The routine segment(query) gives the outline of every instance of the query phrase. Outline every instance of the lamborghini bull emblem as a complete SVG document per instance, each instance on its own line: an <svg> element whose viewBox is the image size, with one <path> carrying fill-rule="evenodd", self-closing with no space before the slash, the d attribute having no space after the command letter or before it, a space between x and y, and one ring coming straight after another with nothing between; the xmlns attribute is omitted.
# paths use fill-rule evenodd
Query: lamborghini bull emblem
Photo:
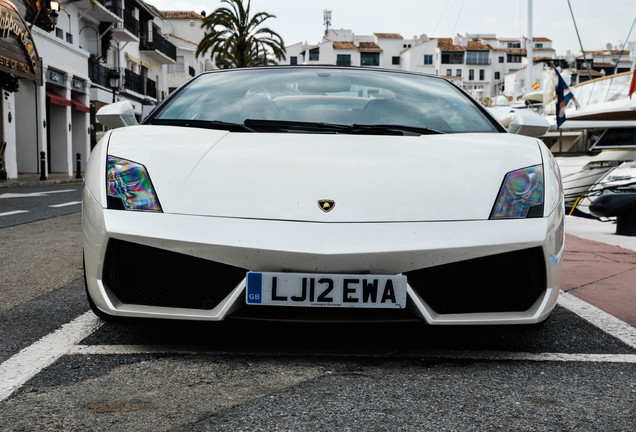
<svg viewBox="0 0 636 432"><path fill-rule="evenodd" d="M330 212L335 206L335 201L326 199L318 200L318 204L321 210L325 212Z"/></svg>

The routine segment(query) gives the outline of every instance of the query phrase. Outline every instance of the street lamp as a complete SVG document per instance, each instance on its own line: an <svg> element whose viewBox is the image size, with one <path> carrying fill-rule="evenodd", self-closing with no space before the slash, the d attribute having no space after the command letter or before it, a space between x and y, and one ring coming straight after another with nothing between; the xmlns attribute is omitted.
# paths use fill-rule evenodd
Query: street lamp
<svg viewBox="0 0 636 432"><path fill-rule="evenodd" d="M116 69L111 69L109 76L109 85L113 92L113 98L112 102L114 103L115 102L116 92L119 88L120 86L120 74L118 70Z"/></svg>
<svg viewBox="0 0 636 432"><path fill-rule="evenodd" d="M49 3L49 8L51 12L49 14L49 18L51 23L53 27L55 27L58 21L58 13L60 10L60 2L55 0L51 0Z"/></svg>

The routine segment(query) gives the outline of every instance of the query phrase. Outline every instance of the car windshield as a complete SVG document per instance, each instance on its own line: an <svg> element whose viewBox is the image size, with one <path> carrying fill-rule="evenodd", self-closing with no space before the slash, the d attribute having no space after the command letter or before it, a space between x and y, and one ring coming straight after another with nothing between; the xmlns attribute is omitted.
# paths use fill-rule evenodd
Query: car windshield
<svg viewBox="0 0 636 432"><path fill-rule="evenodd" d="M386 130L419 133L500 132L494 122L471 100L452 84L442 79L423 75L374 70L326 68L277 68L276 67L213 72L196 77L145 122L152 124L167 124L225 129L236 131L290 131L346 133L348 129L373 134Z"/></svg>

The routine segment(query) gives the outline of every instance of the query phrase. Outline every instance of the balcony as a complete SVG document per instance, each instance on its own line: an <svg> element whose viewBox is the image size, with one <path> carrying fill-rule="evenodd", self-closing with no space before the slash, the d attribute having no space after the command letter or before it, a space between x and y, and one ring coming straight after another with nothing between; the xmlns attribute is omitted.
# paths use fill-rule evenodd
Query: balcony
<svg viewBox="0 0 636 432"><path fill-rule="evenodd" d="M159 63L168 64L172 64L176 63L176 46L169 42L161 35L156 27L154 27L150 38L148 34L141 37L139 50L149 56Z"/></svg>
<svg viewBox="0 0 636 432"><path fill-rule="evenodd" d="M466 60L466 64L469 65L490 65L491 63L490 59L473 59L467 58Z"/></svg>
<svg viewBox="0 0 636 432"><path fill-rule="evenodd" d="M106 88L110 88L109 78L112 72L112 69L104 66L100 63L93 59L89 59L89 77L93 84L97 84Z"/></svg>
<svg viewBox="0 0 636 432"><path fill-rule="evenodd" d="M147 96L154 99L157 99L157 94L156 85L155 81L148 78L135 73L127 69L124 69L124 81L123 88L141 95Z"/></svg>
<svg viewBox="0 0 636 432"><path fill-rule="evenodd" d="M112 0L98 0L98 3L93 6L90 1L83 2L79 1L74 3L73 6L80 12L80 16L84 15L88 15L100 22L105 22L112 23L120 21L122 19L113 10L110 5L113 3Z"/></svg>
<svg viewBox="0 0 636 432"><path fill-rule="evenodd" d="M119 42L138 42L140 35L140 23L129 10L122 9L115 7L110 8L123 20L118 22L112 30L114 39Z"/></svg>

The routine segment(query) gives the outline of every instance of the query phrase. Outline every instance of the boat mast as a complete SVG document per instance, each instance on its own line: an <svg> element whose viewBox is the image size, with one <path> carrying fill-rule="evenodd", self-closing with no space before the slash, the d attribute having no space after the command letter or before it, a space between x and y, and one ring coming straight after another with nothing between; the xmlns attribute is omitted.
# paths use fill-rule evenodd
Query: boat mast
<svg viewBox="0 0 636 432"><path fill-rule="evenodd" d="M635 18L629 31L618 58L615 65L613 72L613 74L616 74L619 63L625 48L629 40L629 38L634 27L634 24L636 24L636 18ZM635 56L633 52L632 54L635 61L636 59L636 54ZM632 64L632 66L632 71L634 68Z"/></svg>
<svg viewBox="0 0 636 432"><path fill-rule="evenodd" d="M527 44L526 48L527 52L527 83L526 85L527 91L526 94L530 92L534 83L533 80L533 46L532 23L532 0L528 0L528 29Z"/></svg>
<svg viewBox="0 0 636 432"><path fill-rule="evenodd" d="M568 4L571 14L575 28L577 36L583 56L584 60L588 73L589 78L591 81L592 77L591 72L591 68L587 61L584 49L581 40L576 22L574 16L571 5L570 0L568 0Z"/></svg>

